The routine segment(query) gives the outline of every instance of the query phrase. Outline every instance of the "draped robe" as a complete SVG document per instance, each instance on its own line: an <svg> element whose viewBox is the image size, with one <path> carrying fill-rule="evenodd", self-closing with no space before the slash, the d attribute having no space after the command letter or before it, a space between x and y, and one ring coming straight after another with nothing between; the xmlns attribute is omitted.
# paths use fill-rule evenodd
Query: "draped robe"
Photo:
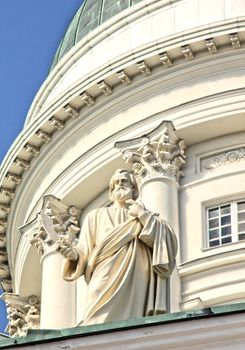
<svg viewBox="0 0 245 350"><path fill-rule="evenodd" d="M156 215L150 212L145 213L143 223L137 218L129 217L127 209L108 207L93 210L88 214L83 223L79 240L76 248L79 254L77 262L65 258L62 270L64 279L71 282L83 275L88 286L83 324L87 325L158 314L166 312L166 278L169 277L175 265L175 258L177 250L177 244L175 235L170 226Z"/></svg>

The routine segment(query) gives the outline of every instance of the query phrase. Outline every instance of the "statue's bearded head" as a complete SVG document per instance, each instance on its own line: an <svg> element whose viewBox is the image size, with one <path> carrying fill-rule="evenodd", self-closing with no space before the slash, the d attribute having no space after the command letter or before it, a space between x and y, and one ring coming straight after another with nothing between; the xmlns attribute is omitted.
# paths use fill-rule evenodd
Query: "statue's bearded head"
<svg viewBox="0 0 245 350"><path fill-rule="evenodd" d="M117 169L112 177L110 181L109 194L109 199L114 202L116 201L119 202L124 202L129 199L133 199L136 200L138 196L138 191L136 182L133 176L129 171L121 169Z"/></svg>

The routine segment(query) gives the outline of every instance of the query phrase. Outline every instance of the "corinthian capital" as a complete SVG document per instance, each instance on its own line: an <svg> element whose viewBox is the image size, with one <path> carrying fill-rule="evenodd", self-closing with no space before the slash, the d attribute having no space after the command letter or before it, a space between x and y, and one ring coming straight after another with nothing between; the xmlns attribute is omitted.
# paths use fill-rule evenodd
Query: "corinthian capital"
<svg viewBox="0 0 245 350"><path fill-rule="evenodd" d="M140 186L146 181L153 178L166 177L178 183L180 176L183 176L182 167L185 162L185 156L184 152L185 148L184 141L178 138L176 134L172 123L164 120L158 127L147 134L141 137L132 140L117 142L114 146L122 150L125 161L132 164L132 170L139 186Z"/></svg>
<svg viewBox="0 0 245 350"><path fill-rule="evenodd" d="M59 237L65 235L69 236L70 241L75 241L77 235L80 230L79 226L79 222L81 211L74 206L68 206L63 203L57 198L51 195L43 197L43 205L41 211L37 214L35 219L28 223L24 226L20 228L21 233L25 234L31 245L35 247L41 255L45 255L55 250L55 244Z"/></svg>
<svg viewBox="0 0 245 350"><path fill-rule="evenodd" d="M22 336L26 336L28 329L38 329L40 326L40 303L39 298L33 295L27 298L20 297L19 295L11 293L5 293L1 298L5 301L7 308L8 319L9 321L7 329L11 337Z"/></svg>

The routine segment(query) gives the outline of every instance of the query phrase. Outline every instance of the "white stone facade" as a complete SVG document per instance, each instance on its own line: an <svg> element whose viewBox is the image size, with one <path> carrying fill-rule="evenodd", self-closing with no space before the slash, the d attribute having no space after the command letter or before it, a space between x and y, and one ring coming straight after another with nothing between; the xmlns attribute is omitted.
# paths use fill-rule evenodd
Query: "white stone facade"
<svg viewBox="0 0 245 350"><path fill-rule="evenodd" d="M0 175L0 274L5 292L17 294L21 298L38 297L45 306L45 314L41 315L41 328L73 327L82 317L85 287L82 279L67 287L57 274L60 262L51 252L49 256L42 259L30 244L23 229L21 234L19 228L33 221L42 208L44 195L51 195L60 199L67 207L75 206L82 211L81 221L90 209L107 204L108 181L116 168L131 168L130 164L125 164L120 150L113 145L117 142L129 141L151 132L164 121L172 122L175 128L176 139L184 139L186 145L184 175L180 180L179 187L167 192L171 217L179 238L177 266L171 281L171 311L177 311L245 301L244 260L245 239L231 243L209 248L207 230L206 209L234 201L245 201L245 101L245 2L241 0L174 0L144 0L107 21L88 35L66 54L50 74L39 91L30 109L24 129L10 150L3 163ZM54 300L57 308L69 301L67 308L72 315L67 318L54 313L50 324L46 323ZM47 275L52 274L53 300L49 294ZM62 300L62 287L68 299ZM56 296L55 291L56 286L60 292Z"/></svg>

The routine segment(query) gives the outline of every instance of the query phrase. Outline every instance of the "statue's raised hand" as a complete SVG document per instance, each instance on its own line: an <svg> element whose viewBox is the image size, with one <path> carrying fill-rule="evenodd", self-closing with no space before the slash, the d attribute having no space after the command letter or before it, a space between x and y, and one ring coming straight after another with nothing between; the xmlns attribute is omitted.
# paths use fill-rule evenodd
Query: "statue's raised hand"
<svg viewBox="0 0 245 350"><path fill-rule="evenodd" d="M129 204L128 211L130 216L139 218L139 219L144 216L145 212L146 212L144 207L142 203L138 201L135 201L131 199L130 199L125 202L128 204Z"/></svg>
<svg viewBox="0 0 245 350"><path fill-rule="evenodd" d="M78 253L68 236L62 235L64 236L60 236L56 243L56 251L58 251L61 255L67 259L74 260L74 261L78 259Z"/></svg>

